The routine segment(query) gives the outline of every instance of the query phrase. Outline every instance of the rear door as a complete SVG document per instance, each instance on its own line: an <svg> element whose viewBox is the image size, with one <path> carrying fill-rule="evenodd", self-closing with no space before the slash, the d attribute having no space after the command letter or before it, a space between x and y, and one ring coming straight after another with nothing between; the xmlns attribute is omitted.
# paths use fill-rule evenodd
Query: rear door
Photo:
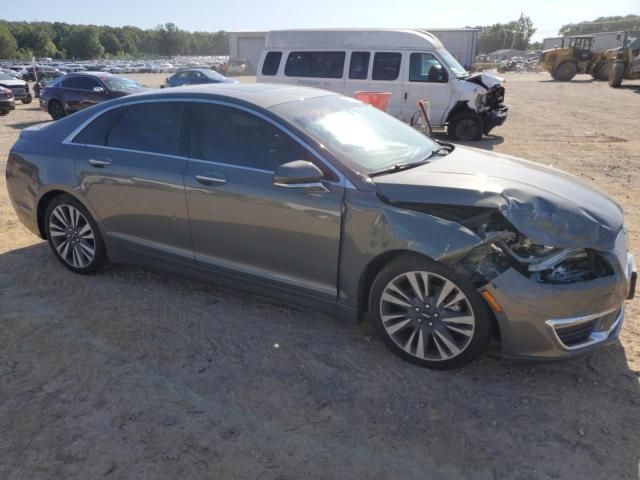
<svg viewBox="0 0 640 480"><path fill-rule="evenodd" d="M402 107L403 117L408 120L418 108L416 103L420 100L428 100L431 120L434 125L442 125L445 121L444 115L446 114L451 98L451 78L445 67L433 53L427 52L411 52L408 56L408 60L403 71L403 102Z"/></svg>
<svg viewBox="0 0 640 480"><path fill-rule="evenodd" d="M59 93L60 99L68 113L74 112L80 110L82 107L83 93L83 80L82 76L71 76L62 80L60 91Z"/></svg>
<svg viewBox="0 0 640 480"><path fill-rule="evenodd" d="M185 109L184 102L165 101L159 102L144 102L107 111L74 139L74 143L85 145L86 151L75 163L81 189L104 226L108 239L135 254L144 254L166 261L173 261L188 265L194 265L193 253L189 231L184 184L184 174L188 163L183 138L182 123Z"/></svg>
<svg viewBox="0 0 640 480"><path fill-rule="evenodd" d="M230 274L251 282L263 283L303 295L308 295L330 301L336 301L342 198L345 191L337 176L287 133L256 113L227 105L197 102L193 104L190 131L191 157L185 179L189 215L196 261L199 268L213 272ZM303 188L282 188L274 185L273 176L277 166L295 160L310 160L326 173L325 192L312 192Z"/></svg>
<svg viewBox="0 0 640 480"><path fill-rule="evenodd" d="M391 93L388 109L388 113L396 117L402 118L403 94L403 90L402 81L400 77L403 60L403 52L379 51L374 52L371 79L369 86L370 91L374 91Z"/></svg>

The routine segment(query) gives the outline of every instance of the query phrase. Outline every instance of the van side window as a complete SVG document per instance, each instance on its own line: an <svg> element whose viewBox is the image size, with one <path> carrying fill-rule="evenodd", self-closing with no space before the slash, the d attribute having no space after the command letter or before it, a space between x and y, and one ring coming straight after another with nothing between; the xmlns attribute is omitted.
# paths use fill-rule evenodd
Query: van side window
<svg viewBox="0 0 640 480"><path fill-rule="evenodd" d="M345 58L345 52L291 52L288 57L285 68L285 75L293 77L332 78L342 78L343 74Z"/></svg>
<svg viewBox="0 0 640 480"><path fill-rule="evenodd" d="M410 64L409 81L415 82L447 83L448 79L448 75L447 72L435 56L428 53L411 53L410 58Z"/></svg>
<svg viewBox="0 0 640 480"><path fill-rule="evenodd" d="M279 67L282 55L282 52L271 51L266 54L262 69L262 74L265 75L272 76L276 75Z"/></svg>
<svg viewBox="0 0 640 480"><path fill-rule="evenodd" d="M349 70L349 79L365 79L367 78L370 55L370 52L352 52Z"/></svg>
<svg viewBox="0 0 640 480"><path fill-rule="evenodd" d="M402 55L401 53L391 52L379 52L374 54L374 59L372 77L373 80L381 80L392 81L397 79L399 75Z"/></svg>

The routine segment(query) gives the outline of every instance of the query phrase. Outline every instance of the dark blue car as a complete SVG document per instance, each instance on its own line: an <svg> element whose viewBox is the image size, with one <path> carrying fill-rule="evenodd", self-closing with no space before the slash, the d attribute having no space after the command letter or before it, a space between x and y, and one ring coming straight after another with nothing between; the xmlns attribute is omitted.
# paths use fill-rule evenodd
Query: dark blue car
<svg viewBox="0 0 640 480"><path fill-rule="evenodd" d="M214 83L238 83L236 80L228 78L211 69L201 68L195 68L193 69L186 69L178 71L166 79L165 84L166 87L173 87L185 85L207 84Z"/></svg>

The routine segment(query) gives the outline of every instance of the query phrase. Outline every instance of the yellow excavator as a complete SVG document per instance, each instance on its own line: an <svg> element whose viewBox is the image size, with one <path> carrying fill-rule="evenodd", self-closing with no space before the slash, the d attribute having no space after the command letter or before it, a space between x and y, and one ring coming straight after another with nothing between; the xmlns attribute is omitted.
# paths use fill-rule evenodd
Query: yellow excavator
<svg viewBox="0 0 640 480"><path fill-rule="evenodd" d="M543 68L549 72L554 80L561 81L569 81L574 78L577 73L590 74L596 79L605 80L608 78L610 64L607 59L606 53L602 52L594 52L591 50L593 42L593 36L585 35L563 38L561 47L543 51L541 57L541 64Z"/></svg>
<svg viewBox="0 0 640 480"><path fill-rule="evenodd" d="M618 48L607 52L611 65L609 76L609 86L616 88L620 87L623 79L632 80L640 79L640 30L629 30L618 34L618 39L622 45Z"/></svg>

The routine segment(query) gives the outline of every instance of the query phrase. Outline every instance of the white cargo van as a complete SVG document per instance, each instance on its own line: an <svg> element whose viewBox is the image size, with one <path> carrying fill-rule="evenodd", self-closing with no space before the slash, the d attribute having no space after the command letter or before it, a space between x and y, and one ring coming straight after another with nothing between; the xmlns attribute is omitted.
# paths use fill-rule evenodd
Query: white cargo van
<svg viewBox="0 0 640 480"><path fill-rule="evenodd" d="M380 91L392 93L388 113L408 122L416 111L418 100L428 100L430 107L430 116L434 127L447 127L450 138L462 140L476 140L506 120L508 108L503 104L504 94L503 79L484 73L470 75L444 47L434 35L421 30L401 30L329 29L323 30L304 30L272 31L267 34L266 44L259 60L257 82L280 83L318 87L351 96L358 91Z"/></svg>

